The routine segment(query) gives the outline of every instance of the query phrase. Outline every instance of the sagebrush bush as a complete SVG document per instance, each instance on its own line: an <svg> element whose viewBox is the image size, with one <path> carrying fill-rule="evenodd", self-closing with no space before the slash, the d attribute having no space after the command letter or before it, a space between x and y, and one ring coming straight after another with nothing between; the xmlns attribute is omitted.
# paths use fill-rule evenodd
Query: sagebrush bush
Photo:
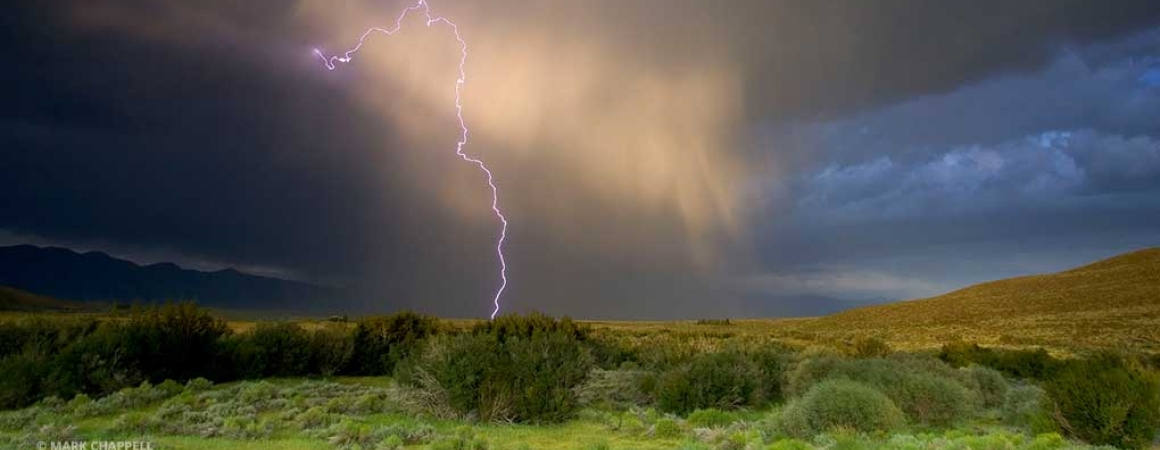
<svg viewBox="0 0 1160 450"><path fill-rule="evenodd" d="M589 374L585 383L578 387L576 393L578 402L583 406L620 409L625 409L632 406L644 406L652 403L652 398L644 389L647 378L651 376L650 372L639 370L606 370L594 368Z"/></svg>
<svg viewBox="0 0 1160 450"><path fill-rule="evenodd" d="M812 387L800 398L794 400L785 406L779 419L781 431L789 435L799 437L808 437L836 428L846 428L864 432L893 430L903 425L904 417L901 411L886 395L865 384L841 379L825 380Z"/></svg>
<svg viewBox="0 0 1160 450"><path fill-rule="evenodd" d="M523 422L559 422L574 414L578 406L576 390L585 380L592 366L591 359L584 346L573 334L565 332L535 332L526 337L516 335L507 329L504 340L485 331L459 336L447 336L431 339L421 353L405 361L398 373L400 381L419 390L437 406L442 403L460 415L474 415L483 420L497 420Z"/></svg>
<svg viewBox="0 0 1160 450"><path fill-rule="evenodd" d="M751 361L739 352L718 352L699 355L689 362L664 374L659 381L657 394L659 407L666 411L683 414L699 409L715 408L720 409L733 409L753 403L758 389L756 371Z"/></svg>
<svg viewBox="0 0 1160 450"><path fill-rule="evenodd" d="M934 426L946 426L976 414L981 401L978 393L966 387L958 380L962 375L958 371L935 359L910 357L850 359L828 356L802 360L790 375L788 382L791 392L800 393L825 380L839 378L862 382L877 389L888 396L910 419L923 424Z"/></svg>
<svg viewBox="0 0 1160 450"><path fill-rule="evenodd" d="M682 432L680 425L676 420L669 418L661 418L654 423L651 429L651 435L655 437L664 438L669 438L679 436Z"/></svg>
<svg viewBox="0 0 1160 450"><path fill-rule="evenodd" d="M977 413L978 399L974 394L953 379L943 378L928 374L916 373L903 377L898 385L878 387L884 392L888 392L888 397L892 398L908 417L919 423L932 426L945 427L952 425Z"/></svg>
<svg viewBox="0 0 1160 450"><path fill-rule="evenodd" d="M200 392L208 390L213 387L213 382L201 377L200 377L189 380L186 384L185 389L191 392Z"/></svg>
<svg viewBox="0 0 1160 450"><path fill-rule="evenodd" d="M1046 400L1044 408L1060 431L1067 435L1090 443L1113 445L1120 448L1139 449L1150 445L1160 424L1160 380L1156 373L1129 364L1117 356L1101 355L1093 358L1066 362L1044 385Z"/></svg>
<svg viewBox="0 0 1160 450"><path fill-rule="evenodd" d="M967 386L971 388L978 393L982 406L986 408L996 408L1002 406L1010 386L1008 382L1001 373L994 369L983 366L976 365L972 365L965 368L961 369Z"/></svg>
<svg viewBox="0 0 1160 450"><path fill-rule="evenodd" d="M1011 387L1007 392L1003 403L1000 408L1000 412L1003 423L1025 429L1031 429L1035 420L1042 415L1042 409L1043 399L1045 394L1042 388L1031 384L1020 383Z"/></svg>

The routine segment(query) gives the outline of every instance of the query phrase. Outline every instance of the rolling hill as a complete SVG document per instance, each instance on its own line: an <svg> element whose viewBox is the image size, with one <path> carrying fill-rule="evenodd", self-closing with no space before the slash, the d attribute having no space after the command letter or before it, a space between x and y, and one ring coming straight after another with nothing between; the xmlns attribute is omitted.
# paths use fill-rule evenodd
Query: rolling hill
<svg viewBox="0 0 1160 450"><path fill-rule="evenodd" d="M1121 255L1063 272L1006 279L979 284L931 298L859 308L823 317L787 324L790 328L831 338L839 338L860 335L876 335L907 347L927 347L958 338L995 345L1039 345L1062 348L1086 347L1111 348L1127 345L1160 351L1160 248L1150 248Z"/></svg>
<svg viewBox="0 0 1160 450"><path fill-rule="evenodd" d="M99 305L64 300L38 295L5 286L0 286L0 311L9 312L37 312L52 311L73 312L95 310Z"/></svg>
<svg viewBox="0 0 1160 450"><path fill-rule="evenodd" d="M19 245L0 248L0 284L40 295L83 302L96 301L107 302L113 300L155 302L175 300L195 300L202 305L221 308L299 311L319 311L330 301L344 299L349 295L344 290L294 281L245 274L233 269L208 272L185 269L171 263L160 263L143 266L98 252L78 253L69 249Z"/></svg>

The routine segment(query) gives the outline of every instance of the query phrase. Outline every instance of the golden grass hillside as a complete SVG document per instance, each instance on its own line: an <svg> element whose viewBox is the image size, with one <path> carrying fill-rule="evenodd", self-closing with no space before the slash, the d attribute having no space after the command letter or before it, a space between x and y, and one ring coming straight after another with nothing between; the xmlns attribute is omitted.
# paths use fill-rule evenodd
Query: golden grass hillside
<svg viewBox="0 0 1160 450"><path fill-rule="evenodd" d="M902 347L932 347L951 340L960 339L994 345L1035 345L1058 349L1117 348L1127 347L1154 352L1160 350L1160 248L1151 248L1117 256L1064 272L1007 279L983 283L931 298L860 308L816 319L787 324L786 328L815 334L824 339L876 336Z"/></svg>

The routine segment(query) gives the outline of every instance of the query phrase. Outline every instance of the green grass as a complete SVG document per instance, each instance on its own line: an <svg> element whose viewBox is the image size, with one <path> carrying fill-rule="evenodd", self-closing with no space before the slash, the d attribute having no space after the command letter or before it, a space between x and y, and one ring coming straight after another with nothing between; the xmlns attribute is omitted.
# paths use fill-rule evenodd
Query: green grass
<svg viewBox="0 0 1160 450"><path fill-rule="evenodd" d="M400 404L390 403L386 411L344 414L341 419L352 420L369 429L397 426L432 428L433 440L406 447L413 449L434 448L434 442L470 430L470 434L486 440L489 450L535 449L540 450L655 450L685 448L710 450L799 448L812 449L835 448L856 448L870 450L905 448L922 449L1001 448L1008 449L1089 449L1051 435L1038 437L1006 428L985 417L950 430L935 432L911 427L894 434L854 434L837 430L801 442L764 432L765 411L745 411L727 414L732 422L711 430L699 430L680 418L647 411L611 412L588 410L567 423L548 425L480 423L435 418L407 411ZM200 393L187 393L139 407L95 417L80 418L62 407L40 406L21 411L0 413L40 412L36 425L0 430L0 448L5 448L5 441L66 440L58 435L23 437L25 433L46 423L76 425L76 430L67 439L148 441L163 449L322 450L340 448L321 436L297 426L277 409L256 412L256 418L272 421L273 431L268 435L250 438L202 437L156 430L143 433L120 430L117 425L123 416L156 414L175 404L199 404L202 410L217 404L245 405L244 394L265 384L277 387L264 401L280 398L337 398L344 404L366 392L378 392L393 385L387 378L343 378L325 382L287 379L222 384ZM668 421L678 424L678 434L660 437L649 434L649 423ZM609 417L643 417L643 426L621 428L610 426ZM336 391L327 386L348 386Z"/></svg>

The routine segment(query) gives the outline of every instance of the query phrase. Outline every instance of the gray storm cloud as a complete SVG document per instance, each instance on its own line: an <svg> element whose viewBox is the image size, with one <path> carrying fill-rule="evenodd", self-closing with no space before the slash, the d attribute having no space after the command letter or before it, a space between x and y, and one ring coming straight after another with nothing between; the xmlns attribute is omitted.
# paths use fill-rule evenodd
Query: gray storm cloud
<svg viewBox="0 0 1160 450"><path fill-rule="evenodd" d="M1155 2L1120 2L1115 9L1088 2L797 2L601 1L579 2L431 2L435 12L456 20L470 48L463 107L471 135L466 151L487 161L501 187L501 205L511 217L511 306L590 316L629 316L749 313L752 296L867 285L884 292L930 291L930 284L880 267L847 267L850 273L792 272L833 250L809 242L857 234L832 218L860 200L877 212L907 207L891 189L955 195L957 187L974 186L996 193L997 174L1016 181L1019 167L1043 167L1014 141L1045 129L1020 130L982 142L968 142L981 129L946 108L927 115L921 102L911 110L933 122L915 135L964 136L964 141L932 145L943 157L859 139L845 124L888 132L908 121L872 116L887 106L943 94L1005 74L1056 76L1059 49L1113 40L1158 23ZM369 305L411 306L448 315L484 312L482 299L496 281L490 245L497 230L481 175L454 157L453 89L458 50L446 32L411 21L399 36L376 38L354 63L328 73L309 50L316 46L333 53L350 46L366 27L389 24L407 3L370 1L138 2L60 1L49 40L90 46L91 61L57 61L59 67L88 73L84 90L54 95L104 112L72 118L82 125L54 128L56 141L70 132L90 137L96 127L118 128L95 164L78 163L75 172L91 176L90 167L118 167L145 154L163 174L197 166L201 177L160 192L172 200L147 204L152 227L126 227L114 200L107 209L86 208L96 226L73 228L31 196L20 203L34 213L0 223L0 228L69 242L94 241L169 248L192 258L274 268L361 287ZM1092 139L1101 145L1132 141L1136 135L1106 131ZM810 133L827 127L857 145L838 145ZM109 175L104 199L132 197ZM54 109L27 116L52 126ZM1107 43L1092 58L1127 50ZM909 174L901 188L884 174ZM794 245L765 246L769 240L794 241ZM91 205L79 194L66 204ZM764 140L763 128L773 129L777 139ZM1114 94L1091 91L1092 98L1114 98ZM52 75L29 73L28 82Z"/></svg>

